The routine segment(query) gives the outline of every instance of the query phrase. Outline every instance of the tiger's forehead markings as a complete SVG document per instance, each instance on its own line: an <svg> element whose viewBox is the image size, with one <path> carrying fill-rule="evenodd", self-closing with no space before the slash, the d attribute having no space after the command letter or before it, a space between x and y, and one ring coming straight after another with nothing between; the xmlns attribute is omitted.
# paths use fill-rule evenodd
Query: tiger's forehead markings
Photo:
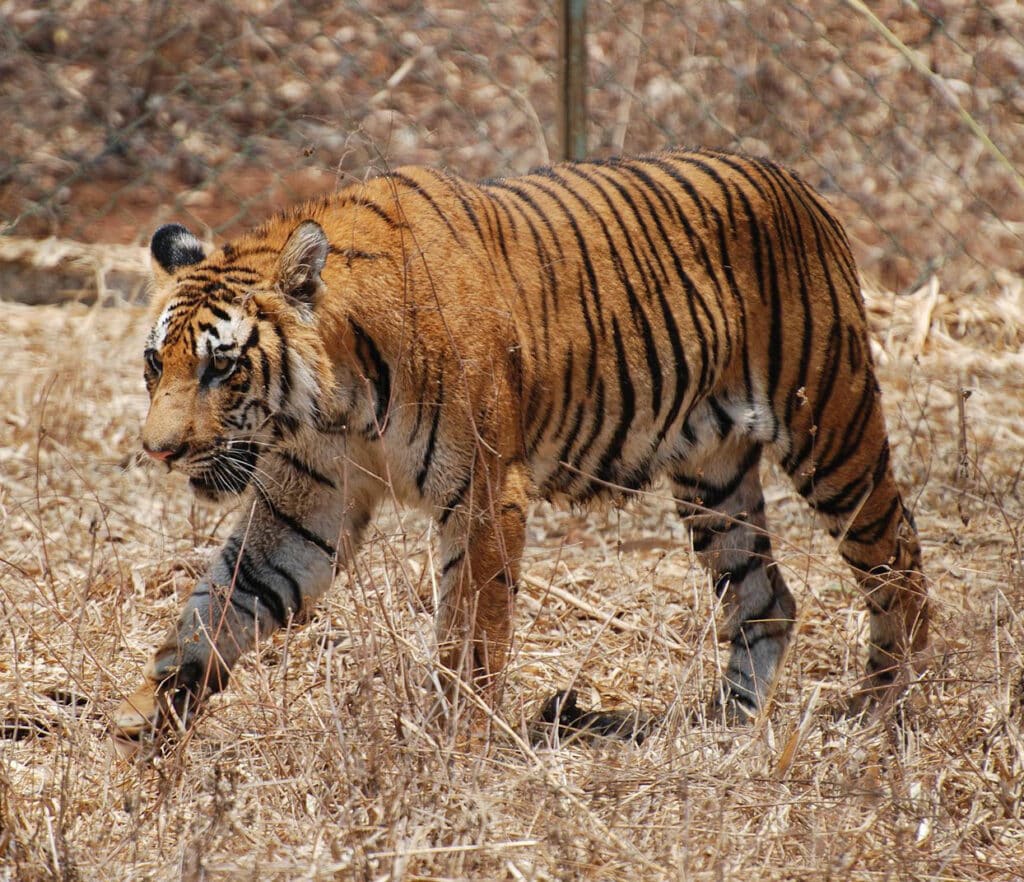
<svg viewBox="0 0 1024 882"><path fill-rule="evenodd" d="M148 347L159 350L164 344L174 311L174 304L169 304L163 311L155 323L150 332L147 343Z"/></svg>
<svg viewBox="0 0 1024 882"><path fill-rule="evenodd" d="M225 350L240 346L249 334L251 322L245 313L226 303L203 302L197 303L179 300L174 300L164 309L151 330L148 341L150 347L160 350L166 343L185 338L196 357L206 356L216 350Z"/></svg>
<svg viewBox="0 0 1024 882"><path fill-rule="evenodd" d="M249 336L252 321L245 313L233 309L229 310L218 308L198 309L193 329L194 335L194 351L197 356L205 356L219 350L223 351L240 347Z"/></svg>

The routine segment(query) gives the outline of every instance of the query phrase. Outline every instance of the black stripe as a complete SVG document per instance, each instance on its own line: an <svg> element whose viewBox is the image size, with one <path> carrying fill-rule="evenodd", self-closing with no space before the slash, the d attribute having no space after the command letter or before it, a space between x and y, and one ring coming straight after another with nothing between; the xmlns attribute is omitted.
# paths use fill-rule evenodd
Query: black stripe
<svg viewBox="0 0 1024 882"><path fill-rule="evenodd" d="M387 256L382 252L370 252L352 248L343 248L331 244L329 247L330 254L340 256L350 263L355 260L377 260Z"/></svg>
<svg viewBox="0 0 1024 882"><path fill-rule="evenodd" d="M357 339L357 356L363 364L364 372L374 385L376 429L381 435L385 432L391 397L391 388L390 369L386 361L382 358L376 343L351 316L349 320Z"/></svg>
<svg viewBox="0 0 1024 882"><path fill-rule="evenodd" d="M699 212L705 230L710 226L709 216L714 220L722 247L719 260L713 260L707 251L706 234L697 231L691 221L688 212L684 210L676 198L675 193L662 187L636 161L620 166L623 172L639 180L643 189L653 191L664 190L663 198L671 202L676 221L685 234L691 249L698 257L703 268L720 298L725 295L718 277L718 270L723 270L741 318L745 323L745 308L736 283L727 247L724 243L724 226L717 208L702 198L691 180L668 163L663 161L652 163L670 177L687 196ZM724 189L724 195L728 198L728 191Z"/></svg>
<svg viewBox="0 0 1024 882"><path fill-rule="evenodd" d="M894 495L884 513L874 520L860 525L855 529L850 529L845 535L844 540L867 545L873 544L879 541L887 531L896 510L902 508L900 498Z"/></svg>
<svg viewBox="0 0 1024 882"><path fill-rule="evenodd" d="M561 246L550 221L528 194L516 193L513 187L506 191L516 198L511 201L512 208L523 218L531 234L537 254L537 265L540 271L541 291L541 325L544 337L545 350L550 349L550 330L549 311L555 311L558 284L553 261L549 254L547 246L540 235L535 225L520 201L529 206L538 216L552 237L553 243L558 252L560 263L562 259ZM492 193L491 197L497 200L497 195Z"/></svg>
<svg viewBox="0 0 1024 882"><path fill-rule="evenodd" d="M661 279L655 277L655 289L662 315L662 326L668 337L673 356L675 387L672 403L663 421L653 445L654 450L661 444L681 410L689 385L690 373L674 313L667 299ZM672 251L670 241L658 211L644 188L651 189L666 208L665 197L655 189L655 184L645 172L633 166L625 169L641 179L639 194L643 200L665 247ZM651 250L661 270L665 283L668 283L668 273L661 260L660 254L655 243L649 238ZM702 333L698 325L697 330L698 335Z"/></svg>
<svg viewBox="0 0 1024 882"><path fill-rule="evenodd" d="M888 664L890 667L875 667L873 661L870 671L872 681L881 684L888 684L893 682L896 678L898 671L898 665L894 664L891 657L880 660L880 663Z"/></svg>
<svg viewBox="0 0 1024 882"><path fill-rule="evenodd" d="M225 260L232 261L236 261L253 256L271 254L276 255L279 253L279 249L264 245L264 246L255 245L242 249L229 243L225 245L222 249ZM247 267L232 266L232 270L237 272L242 271L246 271Z"/></svg>
<svg viewBox="0 0 1024 882"><path fill-rule="evenodd" d="M403 221L397 221L393 218L378 204L364 197L357 196L347 198L345 204L358 206L369 210L385 222L391 229L406 228L408 225Z"/></svg>
<svg viewBox="0 0 1024 882"><path fill-rule="evenodd" d="M742 584L750 574L763 568L767 562L763 557L750 556L741 564L721 573L716 580L715 589L716 594L720 597L729 585L736 586Z"/></svg>
<svg viewBox="0 0 1024 882"><path fill-rule="evenodd" d="M255 611L232 592L228 596L228 601L232 607L237 611L243 613L249 618L254 620L258 619ZM190 598L199 597L207 597L211 596L211 590L198 588L190 594Z"/></svg>
<svg viewBox="0 0 1024 882"><path fill-rule="evenodd" d="M501 513L506 514L512 512L516 512L518 520L519 520L525 523L526 519L526 513L522 505L517 502L506 502L501 507Z"/></svg>
<svg viewBox="0 0 1024 882"><path fill-rule="evenodd" d="M561 372L563 383L559 420L551 437L556 439L560 437L572 410L573 380L575 352L573 343L569 340L566 356L566 362Z"/></svg>
<svg viewBox="0 0 1024 882"><path fill-rule="evenodd" d="M595 326L594 321L595 315L599 323L601 312L601 299L597 276L590 255L589 249L575 216L561 198L557 190L546 185L534 177L520 179L520 183L533 187L550 198L559 209L567 225L574 235L577 247L576 256L589 284L594 306L594 315L591 314L591 309L582 285L582 274L580 280L579 301L588 333L593 339ZM513 187L502 182L504 186L526 199L528 195L521 186ZM539 174L552 176L551 170L540 170ZM549 223L550 231L557 240L558 235ZM604 327L600 325L601 335L604 336Z"/></svg>
<svg viewBox="0 0 1024 882"><path fill-rule="evenodd" d="M550 326L546 293L550 292L552 312L557 310L557 297L560 287L554 268L555 262L550 259L547 249L525 211L520 208L521 213L528 223L538 248L539 263L543 270L546 285L542 285L542 323L545 329L545 346L550 347ZM561 243L560 237L551 220L529 192L515 182L497 181L489 185L494 188L498 188L511 193L534 212L549 233L557 255L557 265L564 265L567 259ZM576 291L590 345L588 349L587 386L592 389L596 369L597 347L597 333L586 295L583 273L578 271ZM550 195L550 190L537 182L528 181L542 191ZM569 210L557 198L553 197L567 215ZM577 229L578 242L580 237Z"/></svg>
<svg viewBox="0 0 1024 882"><path fill-rule="evenodd" d="M235 591L239 591L253 597L264 606L281 628L287 623L287 614L280 596L266 583L261 579L248 560L247 555L243 554L239 558L233 585Z"/></svg>
<svg viewBox="0 0 1024 882"><path fill-rule="evenodd" d="M862 499L868 491L877 487L888 465L888 447L886 446L877 460L874 471L870 477L863 473L859 474L838 490L822 501L809 497L810 503L814 509L832 517L837 517L851 512L859 506Z"/></svg>
<svg viewBox="0 0 1024 882"><path fill-rule="evenodd" d="M245 612L252 618L256 618L256 612L235 596L235 591L253 597L264 606L280 625L284 625L285 617L280 599L273 590L252 573L251 568L243 557L242 538L232 535L221 549L221 560L230 574L232 590L228 598L234 608Z"/></svg>
<svg viewBox="0 0 1024 882"><path fill-rule="evenodd" d="M588 214L598 222L605 237L607 250L629 303L631 314L643 338L644 352L652 382L652 412L656 415L660 409L662 382L662 372L650 323L643 305L634 288L631 275L626 269L618 247L620 243L625 243L642 280L650 294L650 287L634 245L632 236L616 206L597 178L591 175L578 165L566 165L566 170L584 180L600 194L621 231L620 236L613 236L602 216L562 178L553 175L577 200Z"/></svg>
<svg viewBox="0 0 1024 882"><path fill-rule="evenodd" d="M267 507L273 517L303 539L319 548L324 554L333 560L336 555L336 549L329 543L299 523L295 518L280 510L265 496L260 496L260 498Z"/></svg>
<svg viewBox="0 0 1024 882"><path fill-rule="evenodd" d="M287 338L276 322L272 326L278 339L280 354L280 366L281 374L280 381L281 399L278 406L283 406L285 402L289 399L292 386L289 346Z"/></svg>
<svg viewBox="0 0 1024 882"><path fill-rule="evenodd" d="M597 470L597 478L602 481L610 481L614 474L612 466L621 456L623 446L630 431L635 414L635 391L630 374L628 362L617 317L613 314L612 319L613 341L615 347L618 375L620 416L614 432L599 463Z"/></svg>
<svg viewBox="0 0 1024 882"><path fill-rule="evenodd" d="M503 568L493 575L491 581L496 581L501 583L507 587L512 588L516 587L516 580L511 578L509 573Z"/></svg>
<svg viewBox="0 0 1024 882"><path fill-rule="evenodd" d="M437 216L443 221L449 232L459 245L464 247L464 242L448 216L424 187L411 178L399 172L391 172L386 175L387 179L403 185L427 202Z"/></svg>
<svg viewBox="0 0 1024 882"><path fill-rule="evenodd" d="M576 407L573 419L561 450L554 460L558 468L547 478L540 494L545 496L564 489L572 481L573 475L560 464L569 462L569 451L577 439L579 430L581 426L584 413L584 406L581 401Z"/></svg>
<svg viewBox="0 0 1024 882"><path fill-rule="evenodd" d="M655 219L667 252L671 257L674 273L683 286L684 300L690 312L691 325L700 349L700 377L698 385L698 394L707 391L714 366L718 358L718 336L714 324L714 317L701 292L683 265L678 252L655 213ZM674 215L681 229L688 230L689 223L673 195L666 188L659 187L654 191L667 214ZM679 177L678 172L665 162L652 160L647 160L674 180ZM702 312L710 331L705 326L698 317L698 309ZM666 431L671 422L667 420L664 426Z"/></svg>
<svg viewBox="0 0 1024 882"><path fill-rule="evenodd" d="M465 190L459 179L437 168L428 167L424 169L440 182L447 186L456 196L464 212L470 221L482 243L487 247L490 243L490 239L485 235L476 212L471 203L465 194Z"/></svg>
<svg viewBox="0 0 1024 882"><path fill-rule="evenodd" d="M785 471L794 478L816 447L819 440L816 433L818 427L822 426L825 408L831 399L833 388L838 377L841 360L837 358L826 359L824 368L825 372L820 378L814 392L813 419L812 425L816 432L806 432L803 443L799 450L793 449L780 463ZM841 334L838 325L834 323L830 331L828 342L824 351L834 352L841 342Z"/></svg>
<svg viewBox="0 0 1024 882"><path fill-rule="evenodd" d="M507 219L512 228L512 238L518 242L517 227L515 218L507 207L496 194L488 193L488 204L494 212L493 225L490 219L490 212L488 212L488 226L500 249L503 262L512 279L517 291L522 291L523 287L518 279L512 257L509 252L505 232L505 225L502 221L503 216Z"/></svg>
<svg viewBox="0 0 1024 882"><path fill-rule="evenodd" d="M716 422L718 433L723 440L728 435L734 423L732 418L724 408L716 397L711 397L708 402Z"/></svg>
<svg viewBox="0 0 1024 882"><path fill-rule="evenodd" d="M472 479L472 471L469 471L460 486L457 490L442 507L442 512L439 518L439 525L444 526L456 509L463 501L465 496L469 489Z"/></svg>
<svg viewBox="0 0 1024 882"><path fill-rule="evenodd" d="M853 419L845 425L839 437L831 433L827 441L821 445L824 449L813 472L798 488L802 495L809 499L813 507L829 514L838 513L833 508L845 494L848 488L862 480L862 475L847 484L843 491L832 494L827 500L819 500L813 497L817 490L827 478L846 464L860 451L861 445L875 405L874 391L866 381L860 397L852 414ZM832 439L838 441L839 449L832 453ZM818 437L821 444L821 432Z"/></svg>
<svg viewBox="0 0 1024 882"><path fill-rule="evenodd" d="M336 484L331 478L323 474L307 463L300 459L290 452L283 450L276 450L277 454L283 459L295 470L318 483L336 490Z"/></svg>
<svg viewBox="0 0 1024 882"><path fill-rule="evenodd" d="M558 207L575 239L579 258L586 275L595 309L595 313L599 320L602 313L601 297L599 281L590 253L586 238L583 234L575 215L562 199L559 190L548 186L535 178L545 177L560 185L563 192L573 193L564 180L551 168L541 168L523 182L545 193Z"/></svg>
<svg viewBox="0 0 1024 882"><path fill-rule="evenodd" d="M755 467L761 454L761 447L755 444L741 462L734 476L724 484L715 484L702 479L683 474L673 476L673 481L680 487L688 491L694 491L703 501L703 507L710 509L715 509L735 492L751 468ZM683 498L679 501L685 505L690 499Z"/></svg>
<svg viewBox="0 0 1024 882"><path fill-rule="evenodd" d="M270 382L272 373L269 357L266 351L262 347L259 351L262 377L263 394L264 398L268 395Z"/></svg>
<svg viewBox="0 0 1024 882"><path fill-rule="evenodd" d="M794 180L779 171L775 166L767 165L762 170L777 198L779 227L783 235L789 239L789 246L781 248L784 259L793 254L797 278L797 285L803 310L800 357L798 363L796 376L789 385L795 388L807 388L809 384L809 373L812 354L812 344L817 335L815 328L815 310L809 285L811 271L808 265L808 242L810 236L803 226L794 196ZM790 426L797 396L787 395L785 406L785 423ZM822 266L828 286L832 287L831 277L826 266ZM818 232L811 227L816 239Z"/></svg>
<svg viewBox="0 0 1024 882"><path fill-rule="evenodd" d="M742 704L748 708L755 712L759 709L757 701L753 696L739 691L737 687L730 685L727 691L728 700ZM731 674L739 674L739 671L730 671Z"/></svg>
<svg viewBox="0 0 1024 882"><path fill-rule="evenodd" d="M455 556L443 564L441 572L442 577L446 576L457 566L464 560L465 555L464 551L459 551Z"/></svg>
<svg viewBox="0 0 1024 882"><path fill-rule="evenodd" d="M267 559L266 563L288 586L291 597L292 605L292 612L297 613L302 609L303 599L301 588L297 580L288 571Z"/></svg>
<svg viewBox="0 0 1024 882"><path fill-rule="evenodd" d="M746 322L743 298L732 274L733 260L729 253L724 234L719 238L721 254L719 261L712 261L704 249L704 235L696 231L687 213L676 199L676 192L658 184L656 193L666 209L686 235L692 250L698 255L719 296L722 292L715 271L719 267L725 267L737 314L742 324ZM704 332L697 316L695 305L700 307L710 326L711 358L704 354L708 373L718 359L719 340L714 327L714 316L703 296L688 274L683 271L675 249L669 246L669 252L672 256L674 267L684 284L695 329L702 334L702 345L706 342L703 337ZM705 202L700 196L691 180L663 157L646 157L637 161L659 169L686 194L690 197L704 219L706 215ZM732 199L728 183L707 163L688 157L673 156L672 159L696 168L708 176L717 185L733 219ZM703 364L699 391L706 391L708 377ZM724 341L727 346L731 345L731 339L727 334Z"/></svg>
<svg viewBox="0 0 1024 882"><path fill-rule="evenodd" d="M426 447L420 469L416 477L416 483L419 493L423 495L425 483L432 463L442 409L443 393L443 375L439 378L437 400L434 406L434 412Z"/></svg>
<svg viewBox="0 0 1024 882"><path fill-rule="evenodd" d="M526 446L527 455L532 455L540 441L546 432L554 413L555 404L553 399L549 395L547 403L543 411L541 411L541 417L535 428L532 429L529 441ZM533 410L527 413L537 412Z"/></svg>
<svg viewBox="0 0 1024 882"><path fill-rule="evenodd" d="M576 471L580 473L584 471L585 459L590 450L597 439L604 425L605 419L605 386L603 376L597 380L593 406L591 410L593 417L591 427L586 439L580 448L573 453L565 460L572 464ZM571 484L581 475L569 475Z"/></svg>

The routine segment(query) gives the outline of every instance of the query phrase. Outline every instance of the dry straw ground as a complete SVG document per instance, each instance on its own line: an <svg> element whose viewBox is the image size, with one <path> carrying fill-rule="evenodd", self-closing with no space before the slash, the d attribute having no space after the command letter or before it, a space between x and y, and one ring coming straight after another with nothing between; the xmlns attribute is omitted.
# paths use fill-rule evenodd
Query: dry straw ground
<svg viewBox="0 0 1024 882"><path fill-rule="evenodd" d="M180 479L137 466L138 429L145 407L139 352L146 319L138 307L0 307L0 747L0 879L486 879L490 880L785 879L1012 879L1024 864L1024 743L1020 689L1024 650L1024 294L1020 286L950 299L933 284L908 297L868 295L900 477L910 489L934 587L934 660L912 698L905 727L832 722L824 710L850 688L861 669L865 611L828 539L775 475L768 475L769 502L783 566L802 603L798 634L769 714L748 729L687 722L713 688L716 654L710 589L660 489L625 509L580 516L539 507L532 516L513 664L498 724L470 745L435 741L420 727L425 696L416 688L430 659L431 534L424 519L385 510L363 551L305 628L276 636L242 663L228 693L217 698L189 736L162 758L132 763L115 760L106 738L109 713L136 681L150 645L161 635L231 514L193 502ZM574 680L587 706L638 707L667 714L661 729L641 746L619 743L530 748L522 741L523 724L552 689Z"/></svg>
<svg viewBox="0 0 1024 882"><path fill-rule="evenodd" d="M389 509L309 626L276 637L247 660L186 741L155 762L119 763L107 747L107 722L233 515L192 501L180 480L135 465L144 406L140 351L145 319L137 307L0 307L0 879L478 879L482 880L837 879L1017 879L1024 864L1024 745L1021 686L1024 649L1024 336L1019 189L927 85L847 4L749 3L591 4L591 140L596 152L648 149L673 139L781 157L829 194L849 226L866 277L905 292L932 266L948 288L869 296L900 479L909 487L934 587L934 658L902 728L830 722L823 710L850 689L862 667L865 611L829 540L774 474L766 482L779 554L802 608L799 633L769 714L746 730L687 721L709 696L716 677L712 592L663 493L656 489L627 509L580 516L539 508L532 517L513 664L498 727L472 745L436 743L419 727L425 698L416 688L430 659L431 534L425 520ZM339 171L362 170L387 142L395 160L446 163L470 176L544 161L557 31L543 4L450 4L365 3L42 3L1 2L0 93L11 160L0 190L0 216L22 219L16 233L129 243L167 218L226 231L293 195L333 188ZM1021 168L1021 3L877 2L870 6L924 59ZM666 712L662 729L644 743L529 749L518 734L546 695L574 680L586 705Z"/></svg>

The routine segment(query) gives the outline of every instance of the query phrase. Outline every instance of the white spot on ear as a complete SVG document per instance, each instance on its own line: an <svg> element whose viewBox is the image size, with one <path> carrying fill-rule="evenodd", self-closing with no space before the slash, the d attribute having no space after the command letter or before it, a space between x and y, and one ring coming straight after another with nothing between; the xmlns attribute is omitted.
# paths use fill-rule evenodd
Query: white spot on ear
<svg viewBox="0 0 1024 882"><path fill-rule="evenodd" d="M166 224L158 229L154 234L151 241L151 254L155 270L159 270L171 275L182 267L201 262L205 256L205 251L201 242L181 224Z"/></svg>

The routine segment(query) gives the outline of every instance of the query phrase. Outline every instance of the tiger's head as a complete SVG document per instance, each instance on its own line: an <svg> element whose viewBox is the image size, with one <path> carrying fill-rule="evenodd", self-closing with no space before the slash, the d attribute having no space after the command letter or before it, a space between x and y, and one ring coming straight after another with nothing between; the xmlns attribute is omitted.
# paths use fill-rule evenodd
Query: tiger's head
<svg viewBox="0 0 1024 882"><path fill-rule="evenodd" d="M314 304L324 285L320 275L331 247L322 228L314 220L299 222L284 241L275 242L272 237L247 238L206 255L201 242L181 225L166 225L156 231L151 243L156 319L145 344L143 373L151 402L142 432L142 447L151 458L187 475L196 493L213 498L242 492L252 480L261 453L320 417L319 403L330 399L331 368L315 325Z"/></svg>

